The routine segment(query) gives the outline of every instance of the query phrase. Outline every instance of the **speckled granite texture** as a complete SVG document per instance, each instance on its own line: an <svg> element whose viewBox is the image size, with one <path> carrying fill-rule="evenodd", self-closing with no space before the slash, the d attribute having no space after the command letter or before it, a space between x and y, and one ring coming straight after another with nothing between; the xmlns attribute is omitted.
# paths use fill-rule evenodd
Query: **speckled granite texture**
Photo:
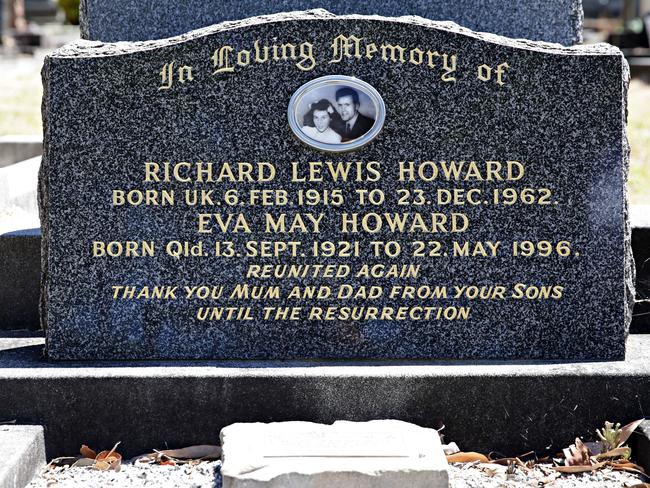
<svg viewBox="0 0 650 488"><path fill-rule="evenodd" d="M634 292L625 189L629 153L624 132L628 70L620 51L605 44L570 48L473 33L450 23L437 23L420 18L338 17L321 10L257 18L219 25L170 40L111 44L83 41L64 47L46 59L44 70L45 148L40 183L43 248L43 322L47 329L47 354L54 359L237 358L525 358L622 359ZM377 139L360 150L342 155L325 155L309 149L293 137L285 115L291 94L309 80L330 74L353 75L375 86L387 105L386 123ZM360 258L290 257L215 257L212 252L215 241L231 240L239 252L246 241L305 241L309 250L314 234L264 234L259 227L265 213L294 215L300 211L326 214L319 240L357 240L364 249ZM287 207L170 206L112 206L112 189L173 189L180 194L192 188L214 189L218 202L229 187L247 195L252 188L288 189L292 200ZM469 320L267 321L260 319L262 306L379 307L470 307ZM145 161L274 162L277 178L268 183L144 183ZM329 64L331 40L340 33L458 55L456 82L441 82L440 72L417 65L364 58ZM467 181L397 182L397 162L462 160L521 160L527 173L519 181ZM342 212L371 213L466 213L471 226L463 233L376 233L342 234L337 228ZM397 206L398 188L422 189L429 197L442 188L479 188L486 194L505 188L551 188L555 205ZM225 74L213 75L211 56L223 44L239 49L275 39L282 42L312 41L317 62L313 71L299 71L293 62L259 63ZM412 264L421 266L419 278L290 278L282 280L244 277L250 264L344 264L357 271L362 263ZM287 299L292 286L338 286L343 283L370 286L441 285L449 288L449 299ZM290 161L380 161L383 175L379 182L291 183ZM282 298L262 300L196 300L183 297L182 286L223 285L228 292L240 284L280 286ZM497 257L410 257L410 240L440 241L448 251L453 242L502 241ZM253 233L197 234L197 213L243 213L252 223ZM134 258L92 258L91 248L93 241L156 241L156 256ZM572 256L512 257L512 242L529 239L571 240ZM113 285L179 286L178 300L112 299ZM304 188L343 189L347 201L343 206L297 207L295 194ZM453 285L504 285L508 291L506 299L474 300L453 297ZM173 60L195 67L192 81L159 91L161 66ZM197 308L206 306L251 307L253 320L196 320ZM516 283L534 286L563 285L562 299L526 300L510 298ZM164 254L164 245L171 240L204 241L207 257L177 259ZM477 80L476 65L506 63L510 66L504 86ZM370 241L400 241L408 254L392 259L368 256ZM352 201L353 189L382 188L388 202L372 209Z"/></svg>
<svg viewBox="0 0 650 488"><path fill-rule="evenodd" d="M325 0L206 0L80 0L81 14L80 24L82 38L109 42L122 41L137 41L170 37L226 20L238 20L253 16L317 8L324 8L336 14L357 14L390 16L417 15L433 20L453 21L464 27L477 31L488 32L510 37L561 43L565 45L578 44L582 38L582 0L393 0L367 1Z"/></svg>

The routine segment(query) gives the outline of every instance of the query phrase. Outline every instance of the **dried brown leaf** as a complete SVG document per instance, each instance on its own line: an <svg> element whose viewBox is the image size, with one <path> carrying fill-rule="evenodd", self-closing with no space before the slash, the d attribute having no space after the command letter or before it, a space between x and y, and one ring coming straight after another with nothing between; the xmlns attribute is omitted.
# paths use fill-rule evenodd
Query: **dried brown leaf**
<svg viewBox="0 0 650 488"><path fill-rule="evenodd" d="M631 453L631 449L628 447L619 447L600 454L594 457L598 460L609 458L629 457Z"/></svg>
<svg viewBox="0 0 650 488"><path fill-rule="evenodd" d="M639 419L628 424L622 427L619 438L619 447L623 445L627 441L631 435L636 429L643 421L645 419Z"/></svg>
<svg viewBox="0 0 650 488"><path fill-rule="evenodd" d="M80 453L83 457L91 459L95 459L97 455L95 451L88 447L87 445L83 444L80 449Z"/></svg>
<svg viewBox="0 0 650 488"><path fill-rule="evenodd" d="M95 461L93 467L98 470L102 471L106 471L110 469L111 465L109 462L105 461Z"/></svg>
<svg viewBox="0 0 650 488"><path fill-rule="evenodd" d="M563 449L563 451L565 458L565 466L588 466L592 464L589 450L579 438L575 438L575 443L567 448Z"/></svg>
<svg viewBox="0 0 650 488"><path fill-rule="evenodd" d="M102 451L98 453L95 459L99 461L102 460L107 460L107 458L114 457L117 459L121 460L122 458L121 454L117 453L116 449L120 443L118 441L110 451Z"/></svg>
<svg viewBox="0 0 650 488"><path fill-rule="evenodd" d="M71 467L82 467L93 466L96 460L85 457L83 457L74 462Z"/></svg>
<svg viewBox="0 0 650 488"><path fill-rule="evenodd" d="M488 463L489 459L485 455L475 452L461 452L446 456L448 462L453 463L466 463L473 462L477 461L481 463Z"/></svg>
<svg viewBox="0 0 650 488"><path fill-rule="evenodd" d="M61 466L70 465L74 463L80 459L80 457L60 457L52 459L52 460L49 464L50 467L57 467Z"/></svg>
<svg viewBox="0 0 650 488"><path fill-rule="evenodd" d="M157 451L169 457L180 459L220 459L222 451L220 446L214 445L197 445L179 449Z"/></svg>
<svg viewBox="0 0 650 488"><path fill-rule="evenodd" d="M175 460L193 460L191 459L207 460L220 459L222 451L220 446L214 445L197 445L180 449L164 450L158 451L140 456L135 459L135 462L150 462L159 463L167 458Z"/></svg>
<svg viewBox="0 0 650 488"><path fill-rule="evenodd" d="M120 471L121 467L122 457L120 453L116 452L116 449L120 443L118 441L110 451L103 451L97 454L95 468L101 470L109 470Z"/></svg>
<svg viewBox="0 0 650 488"><path fill-rule="evenodd" d="M591 465L583 465L559 466L551 468L562 473L580 473L584 472L593 471L601 468L608 463L598 463Z"/></svg>
<svg viewBox="0 0 650 488"><path fill-rule="evenodd" d="M612 469L616 470L633 472L638 473L645 474L645 470L642 467L630 462L628 463L624 463L612 462L608 465L610 465Z"/></svg>

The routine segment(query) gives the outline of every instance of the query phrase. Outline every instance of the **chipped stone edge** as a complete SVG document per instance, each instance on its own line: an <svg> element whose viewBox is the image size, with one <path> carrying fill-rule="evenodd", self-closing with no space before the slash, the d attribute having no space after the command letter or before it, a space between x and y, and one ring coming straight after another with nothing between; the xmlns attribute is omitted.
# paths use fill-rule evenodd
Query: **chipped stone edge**
<svg viewBox="0 0 650 488"><path fill-rule="evenodd" d="M41 226L41 274L39 308L40 325L43 330L47 331L48 320L49 272L49 233L50 229L49 220L49 203L47 199L49 192L49 162L50 128L51 124L49 107L51 91L50 87L51 59L46 56L41 72L43 94L41 108L43 131L43 147L41 163L38 176L37 195L39 215ZM45 350L47 350L47 340Z"/></svg>
<svg viewBox="0 0 650 488"><path fill-rule="evenodd" d="M91 36L89 19L92 17L89 14L89 4L88 0L80 0L79 7L79 21L80 35L81 39L89 39ZM582 0L575 0L579 2Z"/></svg>
<svg viewBox="0 0 650 488"><path fill-rule="evenodd" d="M623 56L619 49L606 43L587 45L570 46L542 41L534 41L523 39L514 39L490 33L476 32L449 21L435 21L416 16L388 17L376 15L336 15L324 9L315 9L311 10L287 12L257 16L242 20L228 21L192 31L181 35L164 39L132 42L126 41L111 43L81 39L60 48L49 56L56 58L62 58L116 56L147 51L171 46L222 32L267 24L295 21L326 20L351 20L401 23L443 31L513 48L538 51L553 54L578 55L610 55ZM582 14L578 14L574 23L581 24Z"/></svg>
<svg viewBox="0 0 650 488"><path fill-rule="evenodd" d="M570 31L573 33L571 37L570 42L575 45L583 42L583 34L584 10L582 6L582 0L573 0L573 4L571 8L570 17L569 15ZM81 0L84 2L88 0Z"/></svg>
<svg viewBox="0 0 650 488"><path fill-rule="evenodd" d="M628 105L628 95L630 79L631 78L629 65L626 59L621 57L622 83L622 155L624 222L624 299L627 305L624 309L624 324L625 344L629 333L630 327L632 320L635 297L635 288L636 270L631 240L632 240L632 228L630 219L629 196L629 186L630 146L627 131ZM625 358L625 345L622 357Z"/></svg>

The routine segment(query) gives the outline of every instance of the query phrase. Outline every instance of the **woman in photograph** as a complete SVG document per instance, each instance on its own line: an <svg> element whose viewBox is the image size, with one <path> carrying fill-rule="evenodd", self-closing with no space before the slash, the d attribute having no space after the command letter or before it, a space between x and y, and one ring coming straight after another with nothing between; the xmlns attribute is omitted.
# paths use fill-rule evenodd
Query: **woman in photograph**
<svg viewBox="0 0 650 488"><path fill-rule="evenodd" d="M311 104L308 112L304 117L302 130L304 134L319 142L333 144L337 144L341 143L342 137L331 127L340 124L340 116L328 99L322 99L317 102Z"/></svg>

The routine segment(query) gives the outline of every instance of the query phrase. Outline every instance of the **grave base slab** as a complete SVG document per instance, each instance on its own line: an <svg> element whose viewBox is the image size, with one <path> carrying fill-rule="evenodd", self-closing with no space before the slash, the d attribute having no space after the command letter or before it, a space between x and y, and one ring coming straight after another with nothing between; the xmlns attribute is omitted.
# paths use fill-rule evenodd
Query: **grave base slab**
<svg viewBox="0 0 650 488"><path fill-rule="evenodd" d="M32 333L4 332L0 342L0 421L15 420L20 424L43 424L48 457L76 454L82 442L99 449L109 449L119 440L123 456L130 457L158 448L217 443L221 428L237 422L307 421L330 424L337 420L397 419L432 428L444 426L445 442L456 441L462 449L517 455L532 449L553 454L574 441L576 436L593 437L606 420L625 423L645 416L650 409L650 335L631 335L627 342L627 360L614 362L460 361L230 361L52 362L42 359L43 338Z"/></svg>
<svg viewBox="0 0 650 488"><path fill-rule="evenodd" d="M224 488L297 488L307 486L315 488L335 486L341 488L388 488L408 486L414 488L445 488L449 487L446 461L437 431L394 420L376 420L367 422L338 421L330 425L307 422L240 423L225 427L220 434L224 463L221 470Z"/></svg>
<svg viewBox="0 0 650 488"><path fill-rule="evenodd" d="M0 488L22 488L27 485L38 471L46 465L43 427L35 425L0 425Z"/></svg>

